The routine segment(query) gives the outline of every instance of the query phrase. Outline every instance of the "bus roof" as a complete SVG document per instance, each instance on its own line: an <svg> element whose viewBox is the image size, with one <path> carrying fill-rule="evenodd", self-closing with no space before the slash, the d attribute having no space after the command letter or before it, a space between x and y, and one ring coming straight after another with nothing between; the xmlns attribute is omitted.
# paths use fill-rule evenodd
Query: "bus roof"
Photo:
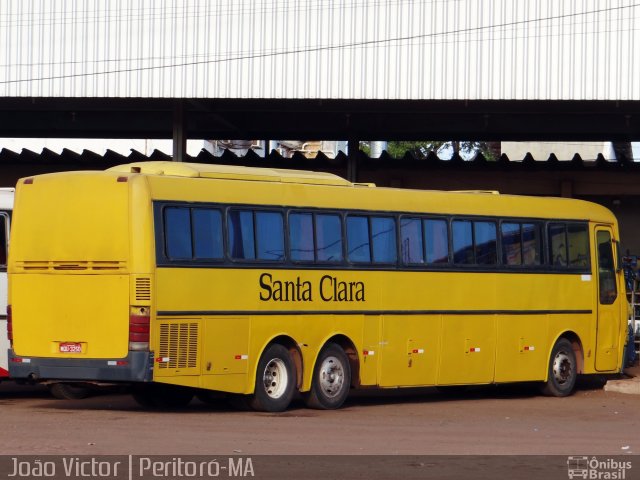
<svg viewBox="0 0 640 480"><path fill-rule="evenodd" d="M353 183L330 173L296 170L165 161L152 161L118 165L107 170L110 174L142 175L157 179L155 190L160 183L166 187L168 182L184 180L210 179L216 181L252 181L256 184L252 194L256 203L268 205L274 203L313 207L367 209L384 211L425 212L458 215L475 215L542 218L587 219L609 223L615 222L615 218L611 211L603 206L578 199L538 196L505 195L493 190L450 191L403 189L376 186L372 184ZM299 190L287 189L283 198L283 192L274 190L278 184L287 184L291 187L308 185L320 188L335 186L348 187L338 195L317 191L313 196L303 196ZM216 191L218 201L232 203L245 203L248 195L240 189L231 188ZM189 188L189 193L181 193L191 201L211 201L211 189L205 186L205 181L201 188L195 185ZM162 190L164 199L174 198L171 188Z"/></svg>
<svg viewBox="0 0 640 480"><path fill-rule="evenodd" d="M119 173L135 173L196 178L226 179L273 182L344 186L352 186L352 183L338 176L329 173L298 170L280 169L253 167L190 163L167 161L153 161L151 162L138 162L116 166L106 170Z"/></svg>
<svg viewBox="0 0 640 480"><path fill-rule="evenodd" d="M333 174L319 172L208 164L155 161L119 165L102 172L91 171L60 172L33 176L47 179L110 174L114 177L126 175L147 178L154 199L210 202L214 199L223 203L254 203L264 205L288 205L297 207L373 210L393 212L514 217L547 218L557 218L598 221L610 224L616 222L614 214L607 208L598 204L578 199L541 196L528 196L504 194L491 190L459 191L424 190L383 187L377 187L373 184L353 183ZM233 182L253 182L250 197L246 190L234 187ZM216 189L213 197L210 181L224 184L230 188ZM183 182L192 183L186 191L176 186ZM337 196L330 187L343 187ZM25 179L19 179L18 186L22 184ZM287 187L282 191L278 186ZM315 190L307 191L307 186Z"/></svg>

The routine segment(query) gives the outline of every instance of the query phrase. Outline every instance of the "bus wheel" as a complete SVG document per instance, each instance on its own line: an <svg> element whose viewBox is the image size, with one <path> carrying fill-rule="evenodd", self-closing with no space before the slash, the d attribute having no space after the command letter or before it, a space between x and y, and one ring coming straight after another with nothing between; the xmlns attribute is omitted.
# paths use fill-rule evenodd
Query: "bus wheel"
<svg viewBox="0 0 640 480"><path fill-rule="evenodd" d="M289 406L294 394L295 384L295 369L288 350L284 346L277 344L272 344L263 353L258 364L254 393L247 398L249 406L254 410L272 412L282 412Z"/></svg>
<svg viewBox="0 0 640 480"><path fill-rule="evenodd" d="M577 365L575 353L571 342L565 338L561 338L556 342L551 353L548 370L548 379L542 386L541 392L545 395L550 396L562 397L570 395L574 388L577 377Z"/></svg>
<svg viewBox="0 0 640 480"><path fill-rule="evenodd" d="M69 383L65 383L59 382L59 383L48 384L48 389L53 396L58 399L73 400L85 399L90 395L90 391L87 387L73 384Z"/></svg>
<svg viewBox="0 0 640 480"><path fill-rule="evenodd" d="M351 371L349 361L347 356L343 349L337 344L329 343L321 352L316 363L313 376L311 389L305 396L305 402L308 407L318 409L336 409L342 406L348 395L351 383Z"/></svg>

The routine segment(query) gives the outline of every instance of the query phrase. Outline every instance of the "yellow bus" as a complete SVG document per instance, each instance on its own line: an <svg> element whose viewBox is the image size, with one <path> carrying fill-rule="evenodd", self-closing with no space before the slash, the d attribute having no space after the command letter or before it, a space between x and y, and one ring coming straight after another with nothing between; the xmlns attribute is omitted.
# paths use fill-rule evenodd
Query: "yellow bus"
<svg viewBox="0 0 640 480"><path fill-rule="evenodd" d="M442 386L538 381L547 395L564 396L572 393L577 375L620 372L627 327L627 306L618 259L618 227L614 215L604 207L573 199L508 196L492 192L448 192L393 189L353 183L327 173L167 162L142 162L115 167L103 172L70 172L35 176L18 181L8 272L11 328L10 373L14 377L72 385L130 382L138 402L150 406L187 404L196 393L224 392L260 411L283 411L298 392L311 408L340 408L352 388Z"/></svg>

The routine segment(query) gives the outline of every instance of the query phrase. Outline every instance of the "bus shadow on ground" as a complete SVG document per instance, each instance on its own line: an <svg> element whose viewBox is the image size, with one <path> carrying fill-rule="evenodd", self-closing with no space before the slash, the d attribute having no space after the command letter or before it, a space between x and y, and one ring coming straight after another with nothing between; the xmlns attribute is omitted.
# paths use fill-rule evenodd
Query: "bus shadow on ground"
<svg viewBox="0 0 640 480"><path fill-rule="evenodd" d="M453 401L472 401L498 399L523 399L541 396L538 382L505 384L440 387L430 387L383 389L359 389L353 391L342 408L346 409L364 406L379 406L397 404L420 404ZM187 406L171 408L163 407L149 408L138 405L131 395L123 389L116 392L96 392L88 398L79 400L61 400L50 397L46 387L25 385L18 389L12 389L6 394L0 395L0 405L3 399L34 398L47 400L38 404L39 408L59 410L91 410L130 411L165 413L198 414L250 412L246 407L231 396L223 396L205 401L195 398ZM607 380L611 378L621 378L617 376L590 376L579 377L576 386L576 393L602 390ZM317 411L306 408L302 399L297 397L286 412L265 415L314 417Z"/></svg>
<svg viewBox="0 0 640 480"><path fill-rule="evenodd" d="M5 400L36 398L45 398L50 397L50 393L45 385L25 384L19 384L10 380L0 382L0 404L4 403Z"/></svg>

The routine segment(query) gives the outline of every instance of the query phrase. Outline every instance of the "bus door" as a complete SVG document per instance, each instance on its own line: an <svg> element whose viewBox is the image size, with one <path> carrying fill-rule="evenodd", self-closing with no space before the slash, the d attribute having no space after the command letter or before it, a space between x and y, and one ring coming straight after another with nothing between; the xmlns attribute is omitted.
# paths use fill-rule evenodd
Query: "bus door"
<svg viewBox="0 0 640 480"><path fill-rule="evenodd" d="M600 226L596 228L597 268L597 298L598 302L597 315L597 328L595 370L604 371L615 369L617 364L620 335L620 310L618 298L622 294L618 290L612 230L608 227Z"/></svg>

